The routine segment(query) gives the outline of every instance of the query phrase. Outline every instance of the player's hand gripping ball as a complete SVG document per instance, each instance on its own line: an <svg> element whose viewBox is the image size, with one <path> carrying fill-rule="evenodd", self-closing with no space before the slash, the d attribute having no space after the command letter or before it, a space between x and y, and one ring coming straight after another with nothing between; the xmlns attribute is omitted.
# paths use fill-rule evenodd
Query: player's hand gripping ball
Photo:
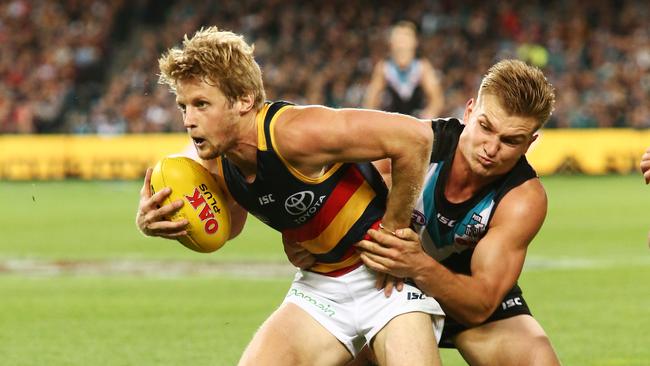
<svg viewBox="0 0 650 366"><path fill-rule="evenodd" d="M230 216L224 194L216 180L207 169L194 160L184 157L166 157L159 161L152 172L151 181L152 194L166 187L170 187L172 191L164 204L169 204L173 201L180 199L184 201L183 206L172 216L168 218L175 222L184 218L188 220L187 235L177 238L178 241L191 250L204 253L212 252L223 246L229 237L230 233Z"/></svg>

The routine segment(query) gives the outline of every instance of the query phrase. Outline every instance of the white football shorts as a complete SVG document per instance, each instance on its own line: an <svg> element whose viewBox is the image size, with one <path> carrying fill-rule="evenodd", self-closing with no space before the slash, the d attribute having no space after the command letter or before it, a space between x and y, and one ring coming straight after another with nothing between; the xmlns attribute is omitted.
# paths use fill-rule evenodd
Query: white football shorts
<svg viewBox="0 0 650 366"><path fill-rule="evenodd" d="M405 283L402 291L393 290L391 296L386 298L383 291L375 289L376 275L364 265L360 267L339 277L331 277L308 271L299 270L283 303L290 302L300 307L315 319L331 333L355 356L390 320L399 315L412 312L424 312L432 315L433 330L437 341L440 339L444 323L444 313L435 298L424 295L418 288Z"/></svg>

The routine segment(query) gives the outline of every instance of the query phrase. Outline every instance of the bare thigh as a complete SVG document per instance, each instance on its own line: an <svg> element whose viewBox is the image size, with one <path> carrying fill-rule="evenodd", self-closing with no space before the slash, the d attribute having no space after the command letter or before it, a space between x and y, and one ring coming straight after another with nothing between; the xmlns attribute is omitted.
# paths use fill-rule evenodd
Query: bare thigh
<svg viewBox="0 0 650 366"><path fill-rule="evenodd" d="M412 365L433 366L441 365L441 363L430 314L419 312L412 312L410 313L402 314L392 319L375 337L372 342L372 347L375 353L379 365L384 366Z"/></svg>
<svg viewBox="0 0 650 366"><path fill-rule="evenodd" d="M559 361L546 334L538 322L531 315L520 315L513 317L496 321L463 331L457 335L454 341L457 348L467 362L472 366L495 365L505 366L512 365L560 365Z"/></svg>
<svg viewBox="0 0 650 366"><path fill-rule="evenodd" d="M239 366L270 366L303 365L326 366L343 365L352 359L352 355L348 351L336 338L309 315L293 303L285 303L268 318L254 336L246 349L239 362Z"/></svg>

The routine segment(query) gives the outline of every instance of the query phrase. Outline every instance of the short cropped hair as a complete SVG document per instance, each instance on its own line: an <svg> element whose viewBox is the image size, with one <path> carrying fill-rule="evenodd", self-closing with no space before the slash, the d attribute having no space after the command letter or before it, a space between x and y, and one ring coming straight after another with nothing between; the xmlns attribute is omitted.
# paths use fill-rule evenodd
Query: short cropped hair
<svg viewBox="0 0 650 366"><path fill-rule="evenodd" d="M168 50L158 60L161 73L159 77L159 83L168 85L175 93L178 81L188 79L197 79L218 87L224 94L231 104L241 97L252 94L255 109L260 110L266 98L260 68L253 56L254 47L246 43L242 36L228 31L222 31L214 26L197 31L190 39L186 34L181 48L172 48Z"/></svg>
<svg viewBox="0 0 650 366"><path fill-rule="evenodd" d="M487 94L497 97L505 111L512 115L536 118L539 130L548 120L554 108L555 100L554 88L546 78L541 70L518 60L503 60L492 66L482 80L479 90L478 97Z"/></svg>
<svg viewBox="0 0 650 366"><path fill-rule="evenodd" d="M390 35L392 35L395 31L400 30L404 30L409 31L415 36L417 36L417 27L413 22L405 20L403 20L396 23L396 24L391 27Z"/></svg>

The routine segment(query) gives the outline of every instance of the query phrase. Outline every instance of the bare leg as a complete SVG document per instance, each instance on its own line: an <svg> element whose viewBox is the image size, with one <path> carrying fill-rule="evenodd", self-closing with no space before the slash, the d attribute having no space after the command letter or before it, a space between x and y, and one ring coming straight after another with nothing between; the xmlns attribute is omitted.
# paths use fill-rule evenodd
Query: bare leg
<svg viewBox="0 0 650 366"><path fill-rule="evenodd" d="M342 365L351 360L352 356L342 343L309 315L297 306L291 303L285 303L267 319L252 339L239 362L239 366L269 366L304 365L325 366Z"/></svg>
<svg viewBox="0 0 650 366"><path fill-rule="evenodd" d="M520 315L514 317L488 323L478 327L469 329L456 336L455 341L457 348L465 360L472 366L495 365L505 366L512 365L542 365L546 366L561 365L546 334L540 325L531 315Z"/></svg>
<svg viewBox="0 0 650 366"><path fill-rule="evenodd" d="M419 312L412 312L397 316L388 323L375 337L372 342L372 347L375 353L379 365L384 366L413 365L429 365L436 366L441 364L441 362L434 333L430 314Z"/></svg>
<svg viewBox="0 0 650 366"><path fill-rule="evenodd" d="M354 360L346 364L346 366L374 366L377 364L374 355L368 346L364 346L360 352L355 356Z"/></svg>

